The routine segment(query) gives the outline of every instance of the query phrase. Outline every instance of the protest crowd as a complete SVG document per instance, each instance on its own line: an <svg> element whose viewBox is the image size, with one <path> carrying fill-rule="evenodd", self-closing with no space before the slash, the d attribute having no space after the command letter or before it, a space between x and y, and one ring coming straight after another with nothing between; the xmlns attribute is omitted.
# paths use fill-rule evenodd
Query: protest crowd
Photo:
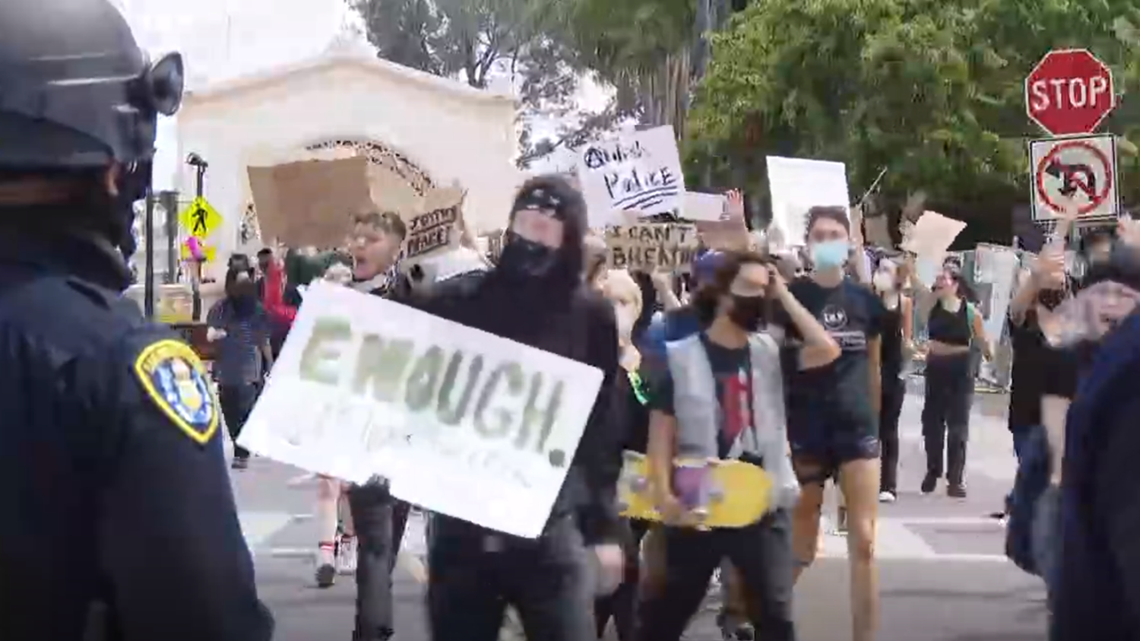
<svg viewBox="0 0 1140 641"><path fill-rule="evenodd" d="M108 84L132 74L150 79L137 124L96 126L65 97L52 109L32 109L0 92L0 141L0 417L0 497L10 519L0 524L0 639L272 639L274 618L258 597L250 553L241 536L229 480L263 456L316 474L314 583L324 589L349 576L356 586L354 641L395 639L392 575L410 514L428 519L426 608L433 640L487 641L519 634L536 641L602 639L611 626L620 641L680 641L716 577L726 596L717 620L725 639L796 640L793 600L798 579L817 559L827 487L841 495L836 518L848 544L852 640L876 640L881 616L875 540L879 508L899 499L899 420L908 381L921 363L924 475L919 492L966 498L969 425L981 361L993 362L1004 334L1012 340L1009 424L1020 468L1008 496L991 497L1007 525L1006 555L1047 587L1052 641L1140 639L1140 493L1135 491L1140 357L1140 224L1125 218L1074 243L1079 208L1065 208L1037 252L1010 252L1010 290L998 310L983 307L962 264L948 249L964 225L909 202L898 246L873 233L860 201L804 203L798 229L749 230L742 193L713 194L714 216L686 210L683 189L673 191L669 213L639 201L616 212L596 211L582 173L533 175L518 188L493 252L466 226L463 185L437 191L416 214L382 210L328 212L347 238L341 247L288 246L268 238L261 251L228 255L223 295L205 314L209 369L189 346L124 306L122 197L139 195L133 169L154 141L138 143L164 98L159 66L137 59L127 31L116 22L103 29L124 52ZM85 183L67 172L91 155L98 180ZM49 561L27 552L44 539L61 555ZM453 462L426 483L422 471L440 456ZM41 223L47 213L78 230L65 235ZM224 469L223 430L233 443L232 473ZM0 79L11 68L8 44L0 44ZM114 421L113 439L92 434Z"/></svg>

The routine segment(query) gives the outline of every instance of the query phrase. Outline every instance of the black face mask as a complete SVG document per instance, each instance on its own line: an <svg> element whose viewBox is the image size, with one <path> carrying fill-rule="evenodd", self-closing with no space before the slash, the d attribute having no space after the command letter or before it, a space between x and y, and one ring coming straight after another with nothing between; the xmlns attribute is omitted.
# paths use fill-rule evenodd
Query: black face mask
<svg viewBox="0 0 1140 641"><path fill-rule="evenodd" d="M558 250L525 238L508 229L505 235L503 248L498 263L498 268L515 275L533 278L543 278L552 274L558 265L560 256Z"/></svg>
<svg viewBox="0 0 1140 641"><path fill-rule="evenodd" d="M764 296L744 296L732 295L733 307L729 314L729 318L739 327L747 332L755 332L761 327L766 300Z"/></svg>

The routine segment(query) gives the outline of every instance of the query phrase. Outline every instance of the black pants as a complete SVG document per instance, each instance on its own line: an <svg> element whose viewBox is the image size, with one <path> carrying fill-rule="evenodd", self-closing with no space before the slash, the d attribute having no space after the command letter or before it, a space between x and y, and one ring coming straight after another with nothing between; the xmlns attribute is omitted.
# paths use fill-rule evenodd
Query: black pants
<svg viewBox="0 0 1140 641"><path fill-rule="evenodd" d="M542 536L532 541L493 533L476 526L436 514L429 549L429 574L428 605L433 641L497 641L507 605L512 605L518 613L527 639L546 641L597 641L591 615L595 586L589 550L585 547L575 519L569 516L553 519Z"/></svg>
<svg viewBox="0 0 1140 641"><path fill-rule="evenodd" d="M248 450L237 445L238 438L256 402L260 389L260 385L255 383L240 385L219 385L219 401L228 432L234 445L234 458L238 460L244 460L249 458L250 454Z"/></svg>
<svg viewBox="0 0 1140 641"><path fill-rule="evenodd" d="M602 638L609 621L613 619L619 641L632 641L635 628L637 601L640 581L640 545L651 524L647 521L637 519L627 520L628 528L623 545L625 565L622 583L613 593L596 599L594 604L597 638Z"/></svg>
<svg viewBox="0 0 1140 641"><path fill-rule="evenodd" d="M706 595L709 579L724 557L729 558L743 579L749 617L756 629L756 638L766 641L792 641L796 638L792 604L794 561L792 546L790 513L781 509L758 523L744 528L706 531L676 528L665 528L666 564L664 585L642 603L640 641L678 641Z"/></svg>
<svg viewBox="0 0 1140 641"><path fill-rule="evenodd" d="M974 391L974 380L972 374L972 357L968 354L928 357L925 370L925 397L922 415L923 435L927 461L927 475L936 478L943 477L943 459L945 450L946 479L955 486L963 482L969 431L969 419Z"/></svg>
<svg viewBox="0 0 1140 641"><path fill-rule="evenodd" d="M879 434L881 445L881 478L880 491L895 493L897 489L897 474L899 451L899 423L902 407L906 392L906 382L895 374L889 373L883 376L879 428Z"/></svg>
<svg viewBox="0 0 1140 641"><path fill-rule="evenodd" d="M386 485L377 482L349 487L347 494L358 545L358 562L356 574L356 608L354 641L374 641L386 639L393 633L393 612L392 577L408 515L409 505L391 496Z"/></svg>

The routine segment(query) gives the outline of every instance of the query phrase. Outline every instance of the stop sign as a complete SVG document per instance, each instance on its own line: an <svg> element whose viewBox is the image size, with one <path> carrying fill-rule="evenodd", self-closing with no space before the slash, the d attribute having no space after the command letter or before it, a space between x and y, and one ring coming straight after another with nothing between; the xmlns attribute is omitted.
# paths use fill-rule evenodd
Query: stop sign
<svg viewBox="0 0 1140 641"><path fill-rule="evenodd" d="M1026 78L1025 85L1027 112L1030 118L1052 135L1059 136L1094 132L1100 123L1115 106L1115 94L1111 70L1087 49L1054 50L1045 55Z"/></svg>

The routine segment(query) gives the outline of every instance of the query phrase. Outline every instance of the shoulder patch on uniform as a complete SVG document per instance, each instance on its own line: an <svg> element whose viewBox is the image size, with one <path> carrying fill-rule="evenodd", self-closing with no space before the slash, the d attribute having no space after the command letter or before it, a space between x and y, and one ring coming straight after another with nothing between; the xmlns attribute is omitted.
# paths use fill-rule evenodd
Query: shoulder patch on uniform
<svg viewBox="0 0 1140 641"><path fill-rule="evenodd" d="M134 371L147 394L158 407L178 428L198 444L205 445L216 433L219 423L218 407L202 362L190 347L179 341L171 339L162 339L152 343L141 352L134 363Z"/></svg>

